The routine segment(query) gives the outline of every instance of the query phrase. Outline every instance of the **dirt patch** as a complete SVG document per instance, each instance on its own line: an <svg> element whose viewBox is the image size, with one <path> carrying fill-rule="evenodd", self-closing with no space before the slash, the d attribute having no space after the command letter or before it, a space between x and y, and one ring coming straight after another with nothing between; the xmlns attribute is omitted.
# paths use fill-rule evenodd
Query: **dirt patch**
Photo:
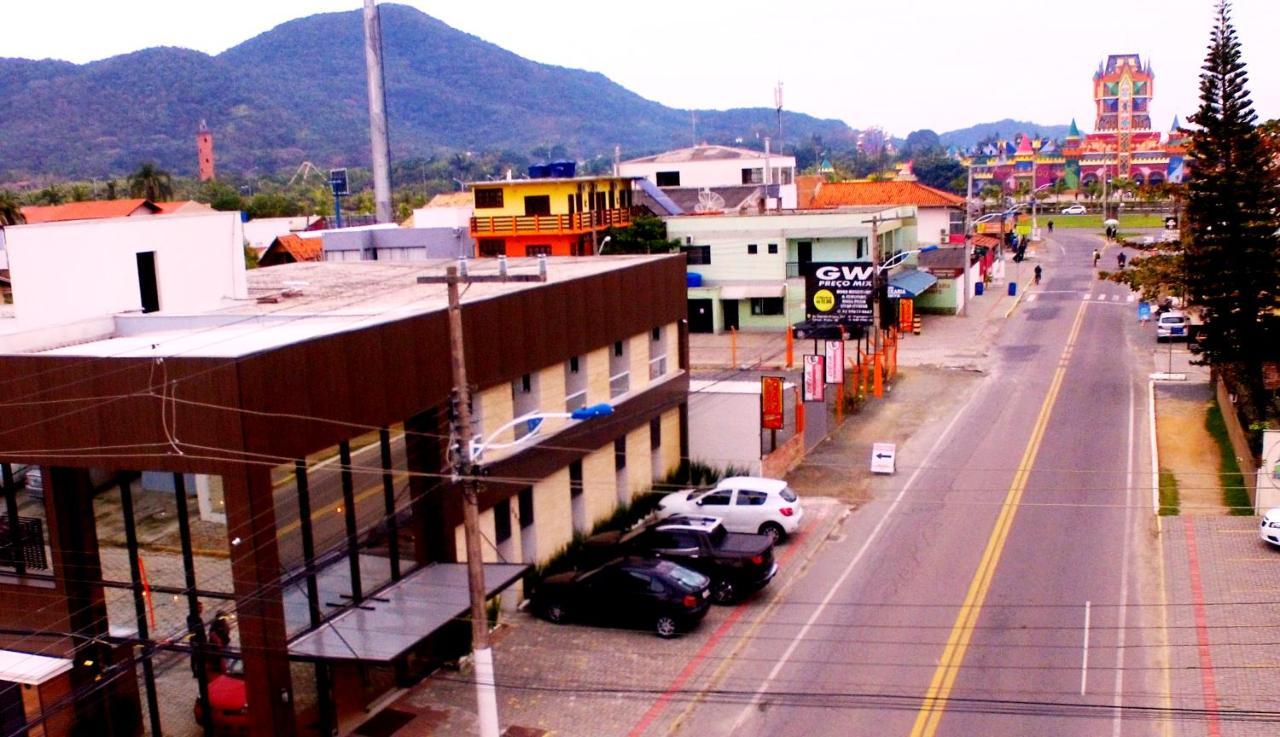
<svg viewBox="0 0 1280 737"><path fill-rule="evenodd" d="M1219 471L1219 453L1217 445L1205 426L1206 415L1213 400L1212 389L1208 384L1158 385L1156 396L1156 430L1160 467L1173 473L1178 485L1181 514L1211 516L1229 514L1223 503Z"/></svg>
<svg viewBox="0 0 1280 737"><path fill-rule="evenodd" d="M951 415L959 403L963 402L982 378L980 374L969 371L917 367L900 370L884 399L868 399L860 410L811 451L803 462L786 479L800 494L833 497L855 505L870 498L873 477L869 469L871 446L877 442L893 442L901 448L911 437L916 429Z"/></svg>

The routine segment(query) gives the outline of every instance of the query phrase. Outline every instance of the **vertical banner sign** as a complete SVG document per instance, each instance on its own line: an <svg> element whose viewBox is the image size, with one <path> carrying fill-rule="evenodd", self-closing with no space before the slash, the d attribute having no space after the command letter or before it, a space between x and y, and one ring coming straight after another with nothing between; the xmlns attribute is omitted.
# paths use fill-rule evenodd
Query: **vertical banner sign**
<svg viewBox="0 0 1280 737"><path fill-rule="evenodd" d="M772 430L779 430L784 428L784 383L782 377L774 376L762 376L761 381L761 428Z"/></svg>
<svg viewBox="0 0 1280 737"><path fill-rule="evenodd" d="M825 357L821 355L804 355L803 389L803 402L817 402L825 400Z"/></svg>
<svg viewBox="0 0 1280 737"><path fill-rule="evenodd" d="M826 340L825 345L825 381L829 384L843 384L845 356L843 340Z"/></svg>

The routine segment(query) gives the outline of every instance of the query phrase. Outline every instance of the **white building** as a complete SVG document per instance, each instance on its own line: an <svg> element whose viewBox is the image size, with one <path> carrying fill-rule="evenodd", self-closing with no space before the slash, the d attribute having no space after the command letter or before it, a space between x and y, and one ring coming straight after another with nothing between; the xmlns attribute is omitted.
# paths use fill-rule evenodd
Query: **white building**
<svg viewBox="0 0 1280 737"><path fill-rule="evenodd" d="M689 148L681 149L621 162L617 171L618 176L643 178L662 188L710 188L768 184L777 188L769 190L769 208L796 209L795 157L725 146L704 144ZM766 168L769 173L766 181Z"/></svg>

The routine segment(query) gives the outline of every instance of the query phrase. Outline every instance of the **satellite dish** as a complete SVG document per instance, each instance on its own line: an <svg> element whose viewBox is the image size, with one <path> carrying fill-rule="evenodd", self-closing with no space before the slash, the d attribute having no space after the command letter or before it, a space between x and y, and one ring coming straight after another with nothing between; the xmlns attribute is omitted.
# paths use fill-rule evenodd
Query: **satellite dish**
<svg viewBox="0 0 1280 737"><path fill-rule="evenodd" d="M705 188L699 192L697 205L695 207L695 212L701 213L723 211L726 202L722 196L712 191L708 188Z"/></svg>

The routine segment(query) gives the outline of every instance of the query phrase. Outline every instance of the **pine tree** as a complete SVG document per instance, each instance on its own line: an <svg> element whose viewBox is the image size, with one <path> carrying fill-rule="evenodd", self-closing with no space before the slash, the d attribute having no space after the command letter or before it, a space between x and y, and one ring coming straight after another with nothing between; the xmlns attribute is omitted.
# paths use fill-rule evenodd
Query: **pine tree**
<svg viewBox="0 0 1280 737"><path fill-rule="evenodd" d="M1270 156L1246 88L1248 80L1237 35L1231 22L1229 1L1218 3L1216 21L1200 78L1201 107L1189 120L1194 126L1190 136L1187 215L1188 238L1184 261L1190 301L1201 309L1206 326L1199 347L1206 361L1239 377L1256 413L1264 415L1261 380L1261 362L1280 358L1280 242L1280 168Z"/></svg>

